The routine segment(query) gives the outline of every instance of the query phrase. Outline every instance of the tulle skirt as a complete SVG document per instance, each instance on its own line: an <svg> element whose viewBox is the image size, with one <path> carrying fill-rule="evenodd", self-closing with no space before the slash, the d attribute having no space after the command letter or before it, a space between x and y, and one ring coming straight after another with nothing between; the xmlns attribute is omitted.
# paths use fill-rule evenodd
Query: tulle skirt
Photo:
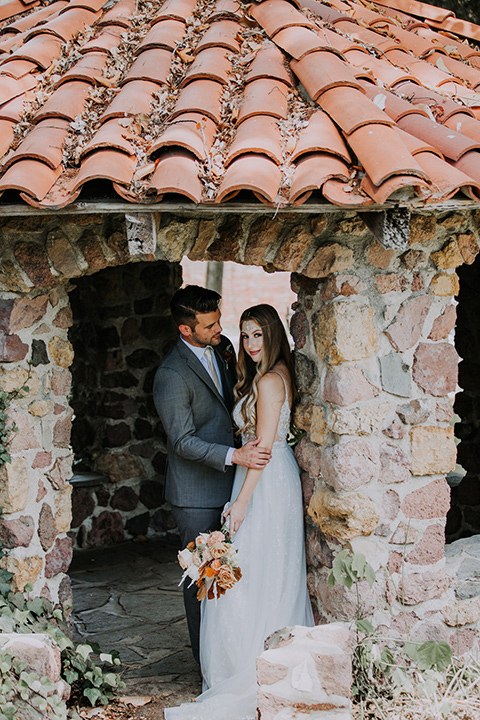
<svg viewBox="0 0 480 720"><path fill-rule="evenodd" d="M255 658L263 652L265 639L275 631L291 625L313 625L313 618L306 586L306 575L302 499L298 466L288 444L274 444L271 460L264 471L248 505L245 519L234 539L243 576L236 585L217 600L203 600L200 638L200 656L204 682L204 691L194 702L165 710L166 720L254 720L257 705ZM237 467L231 501L237 497L245 477L246 469Z"/></svg>

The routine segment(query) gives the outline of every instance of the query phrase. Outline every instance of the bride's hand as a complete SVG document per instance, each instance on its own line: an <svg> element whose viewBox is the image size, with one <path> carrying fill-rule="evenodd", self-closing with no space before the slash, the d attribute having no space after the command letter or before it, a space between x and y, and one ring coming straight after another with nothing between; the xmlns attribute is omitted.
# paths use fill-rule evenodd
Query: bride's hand
<svg viewBox="0 0 480 720"><path fill-rule="evenodd" d="M229 527L229 531L232 536L238 531L245 518L247 506L237 500L224 511L223 515L225 519L228 517L230 522Z"/></svg>

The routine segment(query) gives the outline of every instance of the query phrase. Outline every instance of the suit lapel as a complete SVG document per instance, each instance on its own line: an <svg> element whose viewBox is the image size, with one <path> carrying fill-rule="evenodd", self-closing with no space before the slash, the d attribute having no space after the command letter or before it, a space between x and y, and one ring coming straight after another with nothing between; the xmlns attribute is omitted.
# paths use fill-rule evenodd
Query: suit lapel
<svg viewBox="0 0 480 720"><path fill-rule="evenodd" d="M179 340L177 346L179 354L189 367L211 390L222 404L223 404L229 413L230 411L226 402L218 392L212 379L203 365L193 352L186 347L182 340ZM221 361L218 363L221 370L222 380L222 387L225 389L223 365Z"/></svg>
<svg viewBox="0 0 480 720"><path fill-rule="evenodd" d="M218 351L214 348L215 354L220 371L222 386L225 398L225 402L230 412L233 406L233 394L231 384L227 375L226 371L225 362L223 358Z"/></svg>

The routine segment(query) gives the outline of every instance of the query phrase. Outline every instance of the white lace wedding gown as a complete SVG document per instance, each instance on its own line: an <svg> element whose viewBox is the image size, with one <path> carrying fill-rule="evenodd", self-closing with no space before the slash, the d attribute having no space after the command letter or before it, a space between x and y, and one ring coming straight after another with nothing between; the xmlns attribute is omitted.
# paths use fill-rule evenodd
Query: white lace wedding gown
<svg viewBox="0 0 480 720"><path fill-rule="evenodd" d="M200 636L200 656L204 682L204 691L194 702L165 710L165 720L254 720L256 708L256 657L262 653L265 639L276 630L293 625L313 625L313 619L306 583L302 498L299 470L292 451L286 442L290 417L287 391L282 407L271 459L263 472L248 504L245 519L235 536L239 564L243 574L240 581L217 600L202 600L202 616ZM237 467L231 501L235 500L243 484L246 468ZM234 419L239 426L240 402L234 409Z"/></svg>

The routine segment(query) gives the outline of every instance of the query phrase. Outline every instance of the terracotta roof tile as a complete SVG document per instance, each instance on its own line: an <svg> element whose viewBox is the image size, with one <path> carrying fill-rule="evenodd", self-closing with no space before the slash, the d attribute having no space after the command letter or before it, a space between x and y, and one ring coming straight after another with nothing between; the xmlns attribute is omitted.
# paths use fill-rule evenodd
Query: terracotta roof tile
<svg viewBox="0 0 480 720"><path fill-rule="evenodd" d="M326 154L318 153L300 160L297 165L292 182L290 194L290 200L296 204L305 202L310 196L313 191L322 189L324 183L331 178L338 178L346 182L349 177L349 171L347 163L337 156Z"/></svg>
<svg viewBox="0 0 480 720"><path fill-rule="evenodd" d="M34 118L36 122L47 117L55 117L62 118L73 121L76 116L82 112L86 98L93 86L90 83L78 81L71 81L62 85L56 90L52 94L36 114Z"/></svg>
<svg viewBox="0 0 480 720"><path fill-rule="evenodd" d="M191 16L197 4L197 0L166 0L166 1L155 16L153 22L158 21L164 18L176 19L185 21L189 17Z"/></svg>
<svg viewBox="0 0 480 720"><path fill-rule="evenodd" d="M198 169L194 158L191 154L184 151L173 152L165 153L159 160L149 184L149 194L154 192L161 197L168 193L172 193L184 195L195 203L199 203L202 198L202 185L198 176Z"/></svg>
<svg viewBox="0 0 480 720"><path fill-rule="evenodd" d="M288 86L281 82L269 79L259 79L251 82L246 85L243 99L238 116L238 123L254 115L260 114L272 116L281 119L285 119L287 115L287 102Z"/></svg>
<svg viewBox="0 0 480 720"><path fill-rule="evenodd" d="M246 153L264 154L273 160L279 165L282 160L282 138L277 119L267 115L259 115L250 117L240 124L229 150L227 157L227 164L237 157Z"/></svg>
<svg viewBox="0 0 480 720"><path fill-rule="evenodd" d="M276 201L281 179L281 174L279 169L273 161L262 155L252 154L245 154L235 159L229 166L226 171L219 189L218 198L220 202L231 199L239 192L245 190L252 191L257 198L263 202L273 205Z"/></svg>
<svg viewBox="0 0 480 720"><path fill-rule="evenodd" d="M12 121L0 119L0 155L2 156L6 154L9 149L12 142L14 138L14 134L13 129L14 125Z"/></svg>
<svg viewBox="0 0 480 720"><path fill-rule="evenodd" d="M37 35L28 41L19 48L13 52L11 56L20 59L25 59L34 62L42 69L47 69L55 58L58 57L62 44L62 40L55 36L48 34Z"/></svg>
<svg viewBox="0 0 480 720"><path fill-rule="evenodd" d="M35 77L30 74L23 76L17 80L7 75L0 75L0 105L1 105L34 88L36 84Z"/></svg>
<svg viewBox="0 0 480 720"><path fill-rule="evenodd" d="M140 113L148 114L153 98L153 94L159 90L159 85L149 81L140 80L126 83L101 116L102 121L110 118L130 116Z"/></svg>
<svg viewBox="0 0 480 720"><path fill-rule="evenodd" d="M102 75L108 61L108 56L104 53L92 52L88 52L81 57L57 82L57 87L69 81L78 80L95 84Z"/></svg>
<svg viewBox="0 0 480 720"><path fill-rule="evenodd" d="M104 4L105 4L105 0L70 0L68 6L60 12L66 12L72 9L77 8L83 8L91 11L96 13L96 12L100 11Z"/></svg>
<svg viewBox="0 0 480 720"><path fill-rule="evenodd" d="M275 37L275 41L276 45L284 50L295 59L299 60L305 55L314 50L332 46L325 38L320 37L311 29L298 26L293 26L280 31ZM346 46L350 45L347 41Z"/></svg>
<svg viewBox="0 0 480 720"><path fill-rule="evenodd" d="M72 186L73 191L77 190L88 182L97 179L107 179L125 185L130 185L137 162L135 156L130 156L118 150L117 149L101 149L87 155L82 161L78 175Z"/></svg>
<svg viewBox="0 0 480 720"><path fill-rule="evenodd" d="M162 20L154 25L138 46L136 50L137 54L145 50L155 48L163 48L172 51L176 48L176 43L180 41L185 32L185 25L182 21L174 20Z"/></svg>
<svg viewBox="0 0 480 720"><path fill-rule="evenodd" d="M109 25L104 29L94 38L83 45L79 50L83 54L93 51L94 52L100 52L109 53L120 44L122 35L125 31L125 27L118 25Z"/></svg>
<svg viewBox="0 0 480 720"><path fill-rule="evenodd" d="M356 129L362 126L372 123L379 123L392 126L394 123L390 117L385 113L373 102L356 88L345 86L346 87L334 88L323 93L319 100L321 107L340 127L343 131L349 135Z"/></svg>
<svg viewBox="0 0 480 720"><path fill-rule="evenodd" d="M302 13L285 0L264 0L266 1L252 7L250 11L252 15L266 31L269 36L273 38L275 34L286 27L299 26L315 28L315 24Z"/></svg>
<svg viewBox="0 0 480 720"><path fill-rule="evenodd" d="M376 4L383 6L383 5L410 14L439 22L452 15L452 11L444 9L413 0L376 0Z"/></svg>
<svg viewBox="0 0 480 720"><path fill-rule="evenodd" d="M13 17L18 14L25 12L26 8L24 3L20 0L10 0L0 6L0 21ZM35 2L28 5L32 8L40 3Z"/></svg>
<svg viewBox="0 0 480 720"><path fill-rule="evenodd" d="M468 151L474 149L480 149L480 144L474 140L465 136L430 119L419 115L408 115L397 121L398 126L404 130L439 149L445 157L455 161Z"/></svg>
<svg viewBox="0 0 480 720"><path fill-rule="evenodd" d="M135 146L130 141L137 138L128 128L123 126L117 117L104 122L84 148L81 154L84 156L89 153L96 150L106 148L112 148L123 151L130 156L134 155L135 151Z"/></svg>
<svg viewBox="0 0 480 720"><path fill-rule="evenodd" d="M175 146L187 150L200 160L204 160L212 145L213 139L216 129L215 123L210 119L199 114L191 113L185 113L178 116L159 136L153 143L148 152L149 157L154 157L158 152L164 148Z"/></svg>
<svg viewBox="0 0 480 720"><path fill-rule="evenodd" d="M306 127L300 131L295 149L292 155L292 160L298 160L301 156L315 152L330 153L344 159L346 163L351 162L351 157L342 135L337 128L335 124L325 112L317 109L311 116Z"/></svg>
<svg viewBox="0 0 480 720"><path fill-rule="evenodd" d="M33 28L26 34L26 42L33 37L46 33L50 33L56 36L65 42L73 37L77 32L81 31L87 26L93 24L98 16L97 14L80 7L74 8L70 5L52 19L47 22Z"/></svg>
<svg viewBox="0 0 480 720"><path fill-rule="evenodd" d="M24 95L20 95L12 100L0 106L0 119L18 123L25 109L25 99Z"/></svg>
<svg viewBox="0 0 480 720"><path fill-rule="evenodd" d="M115 3L103 16L98 22L99 25L120 25L125 28L129 28L131 25L131 19L135 12L136 6L136 0L119 0L119 2Z"/></svg>
<svg viewBox="0 0 480 720"><path fill-rule="evenodd" d="M477 198L480 194L480 183L475 182L474 180L433 153L429 152L420 152L415 155L416 159L425 172L433 186L434 191L431 199L436 199L435 196L446 199L452 197L458 190L462 190L465 194L470 195L472 199L476 199L474 192L475 191Z"/></svg>
<svg viewBox="0 0 480 720"><path fill-rule="evenodd" d="M328 51L316 51L307 55L299 61L292 61L292 68L295 73L302 83L312 99L317 100L323 92L331 88L342 86L360 87L358 82L346 62L339 58L334 52Z"/></svg>
<svg viewBox="0 0 480 720"><path fill-rule="evenodd" d="M68 4L67 0L58 0L49 5L26 15L3 26L1 33L13 31L17 33L22 33L29 30L40 22L45 22L49 17L53 17L55 15Z"/></svg>
<svg viewBox="0 0 480 720"><path fill-rule="evenodd" d="M362 2L351 0L258 0L249 6L230 0L213 3L194 0L171 0L137 7L136 0L59 0L46 7L16 1L0 6L6 20L0 32L0 188L19 191L21 199L35 206L53 209L72 203L87 183L86 195L107 189L132 202L157 202L174 193L196 202L227 202L244 190L266 204L302 203L310 196L351 208L408 197L421 202L441 202L461 192L471 199L480 197L480 91L480 27L455 18L451 13L415 0L385 0ZM16 135L14 124L20 121L23 140L13 152L10 148Z"/></svg>
<svg viewBox="0 0 480 720"><path fill-rule="evenodd" d="M221 19L226 19L239 16L239 5L237 0L217 0L215 7L210 18L211 21L217 22Z"/></svg>
<svg viewBox="0 0 480 720"><path fill-rule="evenodd" d="M425 201L431 196L432 192L427 182L421 178L410 175L396 175L389 178L380 185L375 187L368 175L362 179L360 187L375 203L382 205L399 190L405 191L407 189L411 190L412 195L420 195Z"/></svg>
<svg viewBox="0 0 480 720"><path fill-rule="evenodd" d="M433 27L460 35L462 37L477 41L480 41L480 27L469 22L448 16L443 22L428 21Z"/></svg>
<svg viewBox="0 0 480 720"><path fill-rule="evenodd" d="M264 78L270 78L279 80L287 84L291 84L291 76L285 66L285 61L284 54L274 44L267 42L258 52L250 67L245 79L247 83L253 80Z"/></svg>
<svg viewBox="0 0 480 720"><path fill-rule="evenodd" d="M62 170L61 166L53 169L44 163L33 159L22 159L9 167L3 175L0 181L0 192L10 189L22 191L37 200L41 201L61 174Z"/></svg>
<svg viewBox="0 0 480 720"><path fill-rule="evenodd" d="M474 179L478 183L480 183L480 153L473 149L472 151L465 153L459 160L454 163L454 167L455 167L464 173L469 177Z"/></svg>
<svg viewBox="0 0 480 720"><path fill-rule="evenodd" d="M0 74L9 76L18 79L28 74L37 70L37 64L27 60L8 60L0 64Z"/></svg>
<svg viewBox="0 0 480 720"><path fill-rule="evenodd" d="M329 202L347 208L359 208L373 203L373 199L364 193L360 193L351 185L347 182L334 178L330 178L323 184L322 193L325 199Z"/></svg>
<svg viewBox="0 0 480 720"><path fill-rule="evenodd" d="M480 142L480 121L468 114L461 112L451 116L445 120L444 125L449 128L478 142Z"/></svg>
<svg viewBox="0 0 480 720"><path fill-rule="evenodd" d="M223 48L208 48L198 53L185 76L183 83L185 85L194 80L205 79L211 79L223 84L227 84L229 77L229 72L231 69L231 61L227 58L230 54L229 51Z"/></svg>
<svg viewBox="0 0 480 720"><path fill-rule="evenodd" d="M195 112L202 113L217 123L220 119L220 98L223 88L221 84L212 80L205 80L196 80L188 84L182 91L171 115L172 119L185 112Z"/></svg>
<svg viewBox="0 0 480 720"><path fill-rule="evenodd" d="M4 169L21 159L25 159L32 158L36 160L40 160L54 170L61 165L63 152L62 148L69 129L69 122L58 118L44 120L38 123L34 128L20 144L4 164Z"/></svg>
<svg viewBox="0 0 480 720"><path fill-rule="evenodd" d="M132 81L144 80L158 83L159 84L166 84L170 71L172 55L171 51L160 48L153 48L155 49L146 50L139 55L130 68L123 81L125 83Z"/></svg>
<svg viewBox="0 0 480 720"><path fill-rule="evenodd" d="M197 46L197 52L206 48L225 48L237 53L240 48L240 44L237 38L240 28L238 22L231 20L223 19L211 23L209 28L203 36Z"/></svg>
<svg viewBox="0 0 480 720"><path fill-rule="evenodd" d="M414 175L428 180L428 178L398 136L395 129L382 124L368 124L353 131L348 137L348 143L360 161L372 183L377 187L393 175ZM384 149L389 148L387 153Z"/></svg>

